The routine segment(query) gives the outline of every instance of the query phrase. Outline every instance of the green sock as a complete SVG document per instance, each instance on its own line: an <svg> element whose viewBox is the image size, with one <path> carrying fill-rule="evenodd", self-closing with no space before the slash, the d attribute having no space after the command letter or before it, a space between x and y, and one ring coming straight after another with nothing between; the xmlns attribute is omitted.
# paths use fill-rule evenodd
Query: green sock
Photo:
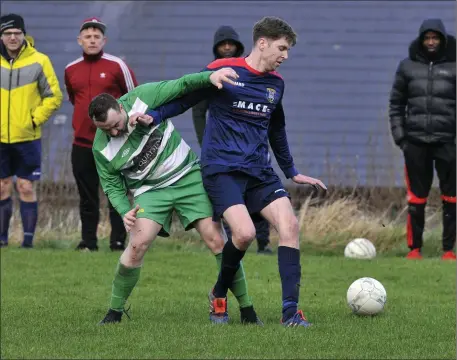
<svg viewBox="0 0 457 360"><path fill-rule="evenodd" d="M238 270L235 275L232 285L230 288L231 291L236 298L239 304L240 308L245 308L253 305L252 300L248 293L248 289L247 282L245 276L243 264L244 263L240 262L240 266ZM222 253L215 255L218 267L219 271L221 267L222 257Z"/></svg>
<svg viewBox="0 0 457 360"><path fill-rule="evenodd" d="M110 308L116 311L123 311L126 302L137 282L139 278L140 274L141 267L132 268L128 268L123 265L119 262L117 266L115 276L113 281Z"/></svg>

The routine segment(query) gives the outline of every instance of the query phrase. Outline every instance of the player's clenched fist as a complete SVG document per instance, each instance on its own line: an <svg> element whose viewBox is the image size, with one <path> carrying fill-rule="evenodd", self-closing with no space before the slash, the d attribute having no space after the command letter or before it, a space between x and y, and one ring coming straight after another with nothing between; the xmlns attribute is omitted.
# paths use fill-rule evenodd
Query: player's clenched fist
<svg viewBox="0 0 457 360"><path fill-rule="evenodd" d="M137 112L129 116L129 122L130 126L134 127L138 123L145 126L148 126L153 123L153 117L149 115Z"/></svg>
<svg viewBox="0 0 457 360"><path fill-rule="evenodd" d="M235 81L234 80L238 79L239 75L236 72L236 71L231 68L222 68L212 73L210 77L210 81L219 89L223 88L223 82L228 83L234 85L235 85Z"/></svg>
<svg viewBox="0 0 457 360"><path fill-rule="evenodd" d="M132 209L124 215L123 220L126 230L128 233L135 224L136 220L136 215L141 206L137 205L136 205L134 209Z"/></svg>

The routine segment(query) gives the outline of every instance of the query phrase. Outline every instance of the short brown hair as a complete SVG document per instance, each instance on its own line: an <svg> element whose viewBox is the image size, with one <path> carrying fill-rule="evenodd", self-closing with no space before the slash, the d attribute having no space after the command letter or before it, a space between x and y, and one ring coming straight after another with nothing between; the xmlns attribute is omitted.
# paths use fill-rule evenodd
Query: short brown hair
<svg viewBox="0 0 457 360"><path fill-rule="evenodd" d="M264 37L273 40L277 40L284 37L288 41L291 46L295 46L297 39L297 35L289 24L280 18L272 16L268 16L263 18L256 23L253 28L253 40L255 44L259 38Z"/></svg>

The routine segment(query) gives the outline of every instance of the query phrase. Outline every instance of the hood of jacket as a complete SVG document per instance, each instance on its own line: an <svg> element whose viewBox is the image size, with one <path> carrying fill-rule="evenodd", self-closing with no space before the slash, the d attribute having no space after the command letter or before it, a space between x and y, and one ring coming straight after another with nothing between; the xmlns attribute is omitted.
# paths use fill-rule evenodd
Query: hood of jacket
<svg viewBox="0 0 457 360"><path fill-rule="evenodd" d="M25 38L26 41L28 42L30 46L35 47L35 41L33 37L29 35L26 35Z"/></svg>
<svg viewBox="0 0 457 360"><path fill-rule="evenodd" d="M412 41L409 47L409 58L414 61L428 62L427 57L424 51L422 43L424 34L428 31L433 31L439 34L441 38L442 44L437 56L437 60L443 61L454 62L456 61L456 40L454 36L447 34L444 24L440 19L428 19L423 21L419 29L418 37Z"/></svg>
<svg viewBox="0 0 457 360"><path fill-rule="evenodd" d="M217 47L221 42L229 40L233 41L237 45L237 49L233 57L239 57L243 54L244 50L244 46L240 40L237 32L230 26L220 26L216 31L214 35L213 52L216 59L221 58L217 53Z"/></svg>

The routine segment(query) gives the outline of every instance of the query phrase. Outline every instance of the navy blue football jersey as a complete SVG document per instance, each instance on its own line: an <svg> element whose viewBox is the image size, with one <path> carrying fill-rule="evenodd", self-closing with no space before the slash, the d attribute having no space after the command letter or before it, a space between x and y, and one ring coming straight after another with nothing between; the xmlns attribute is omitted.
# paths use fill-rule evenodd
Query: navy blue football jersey
<svg viewBox="0 0 457 360"><path fill-rule="evenodd" d="M284 79L276 72L261 73L252 68L246 63L245 58L217 59L204 69L213 71L226 67L233 68L239 76L234 85L225 83L223 88L219 90L214 87L197 91L157 108L151 114L157 122L168 118L179 115L206 97L209 101L208 117L202 145L201 162L206 174L236 170L242 171L254 176L262 178L262 174L273 172L269 156L269 143L281 169L287 178L293 177L298 173L295 168L286 137L284 112L282 105L282 99L284 92Z"/></svg>

